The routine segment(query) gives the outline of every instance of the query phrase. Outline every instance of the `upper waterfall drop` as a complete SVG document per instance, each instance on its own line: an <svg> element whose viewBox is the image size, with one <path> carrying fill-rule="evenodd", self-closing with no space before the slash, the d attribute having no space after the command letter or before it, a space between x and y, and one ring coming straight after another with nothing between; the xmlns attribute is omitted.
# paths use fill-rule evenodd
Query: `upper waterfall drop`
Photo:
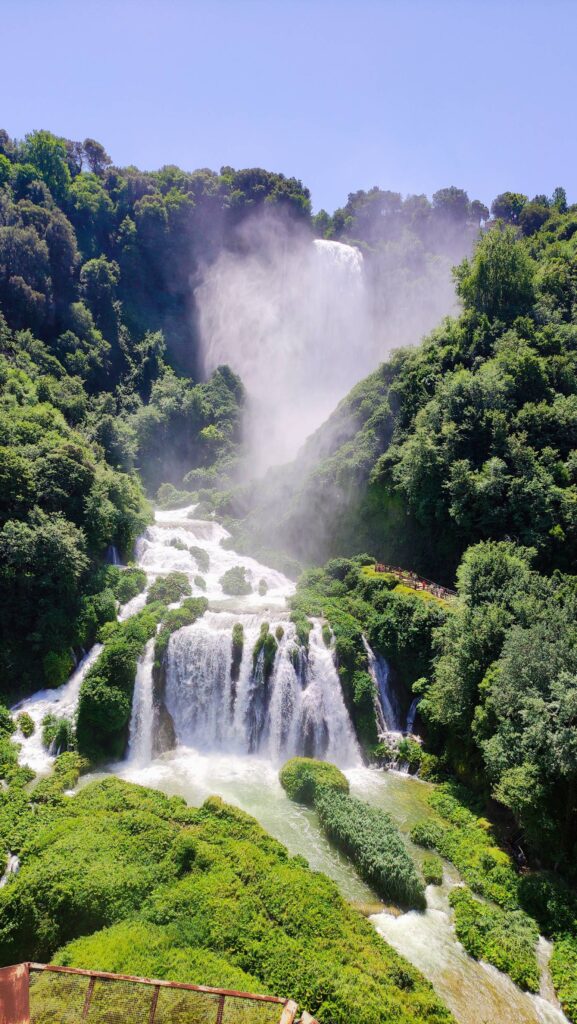
<svg viewBox="0 0 577 1024"><path fill-rule="evenodd" d="M340 242L311 239L310 235L285 234L278 226L273 230L269 225L261 244L246 251L222 254L204 273L204 278L195 293L199 319L202 358L206 375L225 362L240 375L248 394L247 437L253 473L293 458L303 442L326 419L355 383L376 367L382 354L377 351L363 266L363 256L358 248Z"/></svg>

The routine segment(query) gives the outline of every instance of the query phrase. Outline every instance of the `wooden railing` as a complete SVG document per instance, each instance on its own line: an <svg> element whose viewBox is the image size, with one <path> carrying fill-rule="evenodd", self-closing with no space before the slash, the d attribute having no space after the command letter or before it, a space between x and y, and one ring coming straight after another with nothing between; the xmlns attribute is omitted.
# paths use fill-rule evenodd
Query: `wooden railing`
<svg viewBox="0 0 577 1024"><path fill-rule="evenodd" d="M27 962L0 969L0 1024L45 1024L61 1019L73 1024L182 1024L183 1020L198 1024L318 1024L305 1010L297 1021L298 1005L292 1000L277 997L171 981Z"/></svg>

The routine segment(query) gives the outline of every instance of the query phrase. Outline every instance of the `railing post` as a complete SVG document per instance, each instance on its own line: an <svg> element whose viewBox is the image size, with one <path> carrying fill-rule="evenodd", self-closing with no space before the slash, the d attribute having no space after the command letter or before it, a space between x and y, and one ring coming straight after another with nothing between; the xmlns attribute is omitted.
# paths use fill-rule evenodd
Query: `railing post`
<svg viewBox="0 0 577 1024"><path fill-rule="evenodd" d="M154 987L151 1004L149 1018L149 1024L154 1024L155 1015L160 991L160 987L158 985Z"/></svg>
<svg viewBox="0 0 577 1024"><path fill-rule="evenodd" d="M89 1010L94 988L96 982L96 978L92 976L90 979L85 998L82 1013L82 1020L85 1021L88 1015Z"/></svg>
<svg viewBox="0 0 577 1024"><path fill-rule="evenodd" d="M29 977L29 963L24 963L0 969L0 1024L29 1024L30 1018Z"/></svg>
<svg viewBox="0 0 577 1024"><path fill-rule="evenodd" d="M292 1024L295 1020L298 1008L298 1004L292 1000L288 1000L282 1012L279 1024Z"/></svg>
<svg viewBox="0 0 577 1024"><path fill-rule="evenodd" d="M222 1024L224 1014L225 1000L225 996L221 995L219 999L217 1011L216 1024Z"/></svg>

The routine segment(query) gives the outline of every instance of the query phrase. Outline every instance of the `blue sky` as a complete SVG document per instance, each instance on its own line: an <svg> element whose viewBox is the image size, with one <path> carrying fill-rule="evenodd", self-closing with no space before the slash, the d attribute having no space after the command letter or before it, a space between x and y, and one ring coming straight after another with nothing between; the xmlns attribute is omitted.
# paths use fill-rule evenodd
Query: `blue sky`
<svg viewBox="0 0 577 1024"><path fill-rule="evenodd" d="M17 138L40 126L77 140L90 135L103 143L115 162L153 169L170 162L184 167L261 166L300 177L311 189L315 209L343 205L349 192L375 185L403 192L431 192L453 183L486 202L508 187L532 195L564 184L571 200L577 200L577 132L574 125L577 94L577 3L569 0L405 0L33 0L0 0L0 124Z"/></svg>

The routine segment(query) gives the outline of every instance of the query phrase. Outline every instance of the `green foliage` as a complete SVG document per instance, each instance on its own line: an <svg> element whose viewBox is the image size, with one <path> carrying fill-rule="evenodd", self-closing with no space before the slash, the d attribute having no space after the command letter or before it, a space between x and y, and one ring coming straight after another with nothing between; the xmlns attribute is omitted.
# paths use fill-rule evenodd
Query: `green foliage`
<svg viewBox="0 0 577 1024"><path fill-rule="evenodd" d="M260 579L258 586L258 592L261 596L265 596L268 591L268 586L265 579Z"/></svg>
<svg viewBox="0 0 577 1024"><path fill-rule="evenodd" d="M201 573L208 573L210 566L210 558L208 553L205 549L201 548L196 545L192 545L188 547L189 552L196 561L198 568Z"/></svg>
<svg viewBox="0 0 577 1024"><path fill-rule="evenodd" d="M113 574L113 580L110 584L115 597L121 604L125 604L139 594L145 589L147 581L146 572L136 566L131 566L120 569L115 566L109 568L109 573Z"/></svg>
<svg viewBox="0 0 577 1024"><path fill-rule="evenodd" d="M360 875L373 886L380 897L406 908L424 909L426 905L424 890L407 849L396 826L385 812L334 789L320 786L315 792L315 807L322 827L330 839L350 857Z"/></svg>
<svg viewBox="0 0 577 1024"><path fill-rule="evenodd" d="M123 623L117 625L104 639L104 648L95 664L90 668L81 685L77 712L76 735L79 753L92 762L121 758L126 746L137 664L148 640L153 637L164 610L161 605L155 604L147 607Z"/></svg>
<svg viewBox="0 0 577 1024"><path fill-rule="evenodd" d="M550 962L550 970L556 992L564 1012L571 1021L577 1019L577 936L565 936L555 943Z"/></svg>
<svg viewBox="0 0 577 1024"><path fill-rule="evenodd" d="M219 581L224 593L231 596L243 596L252 593L252 586L247 576L247 571L243 566L237 565L226 571Z"/></svg>
<svg viewBox="0 0 577 1024"><path fill-rule="evenodd" d="M411 737L405 737L399 742L397 750L398 760L407 763L411 772L416 772L420 767L422 759L422 748L420 744Z"/></svg>
<svg viewBox="0 0 577 1024"><path fill-rule="evenodd" d="M422 871L425 882L428 886L430 884L438 886L442 885L443 879L443 867L442 860L438 857L434 855L428 855L424 857L422 865Z"/></svg>
<svg viewBox="0 0 577 1024"><path fill-rule="evenodd" d="M253 670L256 670L259 661L262 657L262 676L265 683L270 679L273 671L278 645L277 641L270 631L269 623L261 623L259 636L253 648Z"/></svg>
<svg viewBox="0 0 577 1024"><path fill-rule="evenodd" d="M231 670L231 679L233 683L237 682L239 678L244 646L244 628L242 623L237 623L233 626L232 635L232 647Z"/></svg>
<svg viewBox="0 0 577 1024"><path fill-rule="evenodd" d="M73 723L69 719L49 713L42 719L42 740L43 746L51 752L57 754L74 749L75 744Z"/></svg>
<svg viewBox="0 0 577 1024"><path fill-rule="evenodd" d="M465 888L454 888L449 895L449 900L454 911L456 936L471 956L487 961L506 973L522 988L532 992L539 992L540 974L536 957L536 946L539 934L535 923L520 911L507 912L479 901Z"/></svg>
<svg viewBox="0 0 577 1024"><path fill-rule="evenodd" d="M191 594L191 587L187 575L178 571L173 571L165 576L156 578L150 586L147 595L147 604L158 602L166 604L177 602L183 597Z"/></svg>
<svg viewBox="0 0 577 1024"><path fill-rule="evenodd" d="M518 892L519 879L510 856L500 849L493 836L489 822L469 807L471 797L461 788L452 784L444 784L433 791L429 798L433 814L415 825L411 832L412 840L429 849L435 848L441 855L455 864L464 879L476 893L489 899L506 909L517 909L519 901Z"/></svg>
<svg viewBox="0 0 577 1024"><path fill-rule="evenodd" d="M180 607L167 610L162 617L162 622L155 639L155 665L161 665L167 649L171 634L184 626L191 625L204 614L208 607L208 602L205 597L198 598L186 598Z"/></svg>
<svg viewBox="0 0 577 1024"><path fill-rule="evenodd" d="M314 806L317 793L321 787L347 794L349 793L349 783L343 773L333 764L304 757L295 757L285 763L279 773L279 779L289 798L309 806Z"/></svg>
<svg viewBox="0 0 577 1024"><path fill-rule="evenodd" d="M195 575L194 580L194 585L202 590L206 590L207 586L206 581L203 577L199 575Z"/></svg>
<svg viewBox="0 0 577 1024"><path fill-rule="evenodd" d="M26 712L20 712L16 719L17 725L20 731L25 738L28 738L34 734L35 730L35 724L30 715Z"/></svg>
<svg viewBox="0 0 577 1024"><path fill-rule="evenodd" d="M42 816L30 833L20 873L0 891L0 946L3 964L29 958L76 966L181 979L199 983L226 984L293 997L323 1024L352 1019L358 1024L377 1024L385 1013L403 1024L448 1024L453 1019L418 972L382 941L370 924L344 902L332 880L309 870L301 858L293 858L249 816L213 797L200 809L187 808L183 801L109 777L52 806L50 822Z"/></svg>

